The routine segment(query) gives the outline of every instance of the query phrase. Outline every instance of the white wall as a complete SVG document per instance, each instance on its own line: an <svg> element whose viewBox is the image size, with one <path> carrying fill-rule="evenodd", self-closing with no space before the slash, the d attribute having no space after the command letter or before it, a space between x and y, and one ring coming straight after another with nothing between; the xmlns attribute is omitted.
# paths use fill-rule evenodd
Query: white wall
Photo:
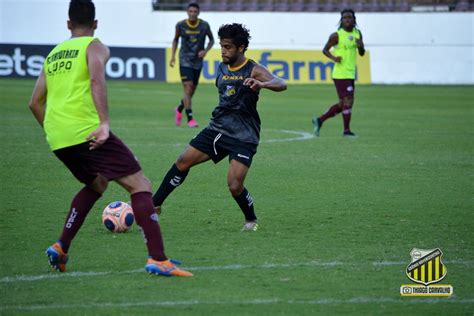
<svg viewBox="0 0 474 316"><path fill-rule="evenodd" d="M371 52L371 74L373 83L466 84L474 84L473 60L474 60L473 13L357 13L357 20L364 37L367 49ZM203 12L200 17L208 21L216 37L217 29L221 24L235 22L243 23L249 27L252 37L250 48L269 49L273 48L288 49L315 50L322 49L329 35L336 30L339 13L262 13L258 12L242 13ZM175 23L179 20L186 18L185 12L152 12L150 0L95 0L99 25L97 34L107 45L142 47L169 47L173 36ZM0 43L39 44L55 44L70 36L66 27L68 0L0 0Z"/></svg>

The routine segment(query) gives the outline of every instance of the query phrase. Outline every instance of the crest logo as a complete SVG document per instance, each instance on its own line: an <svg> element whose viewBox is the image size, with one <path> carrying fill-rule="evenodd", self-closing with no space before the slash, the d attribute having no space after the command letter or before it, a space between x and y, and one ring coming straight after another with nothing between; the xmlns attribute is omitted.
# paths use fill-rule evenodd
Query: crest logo
<svg viewBox="0 0 474 316"><path fill-rule="evenodd" d="M411 263L407 266L406 270L406 274L410 280L416 283L422 284L426 286L430 284L436 283L442 280L447 274L447 270L444 264L442 263L441 258L443 254L439 248L428 250L414 248L410 253L412 259Z"/></svg>
<svg viewBox="0 0 474 316"><path fill-rule="evenodd" d="M236 92L235 88L233 86L227 85L226 90L225 92L226 96L231 96L235 94Z"/></svg>
<svg viewBox="0 0 474 316"><path fill-rule="evenodd" d="M354 39L352 35L349 35L348 38L349 41L352 41Z"/></svg>

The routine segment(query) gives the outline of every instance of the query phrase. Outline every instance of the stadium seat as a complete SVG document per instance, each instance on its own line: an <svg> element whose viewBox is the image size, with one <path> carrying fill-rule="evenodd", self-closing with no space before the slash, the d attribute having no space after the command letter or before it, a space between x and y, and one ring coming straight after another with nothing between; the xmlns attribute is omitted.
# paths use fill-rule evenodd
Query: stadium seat
<svg viewBox="0 0 474 316"><path fill-rule="evenodd" d="M319 1L317 0L309 0L305 7L305 11L314 12L321 11L321 5Z"/></svg>
<svg viewBox="0 0 474 316"><path fill-rule="evenodd" d="M245 7L244 0L232 0L228 6L228 10L233 11L243 11Z"/></svg>
<svg viewBox="0 0 474 316"><path fill-rule="evenodd" d="M337 6L337 11L341 11L345 9L349 8L354 10L354 1L342 0Z"/></svg>
<svg viewBox="0 0 474 316"><path fill-rule="evenodd" d="M327 0L326 0L324 4L323 3L321 10L327 12L331 12L338 11L338 8L334 2L335 1Z"/></svg>
<svg viewBox="0 0 474 316"><path fill-rule="evenodd" d="M397 4L396 11L406 12L410 11L410 5L408 1L409 0L399 0Z"/></svg>
<svg viewBox="0 0 474 316"><path fill-rule="evenodd" d="M367 9L367 11L373 12L377 12L381 11L380 4L379 6L379 1L375 0L371 0L368 4Z"/></svg>
<svg viewBox="0 0 474 316"><path fill-rule="evenodd" d="M261 2L261 6L259 11L273 11L274 9L273 0L265 0Z"/></svg>
<svg viewBox="0 0 474 316"><path fill-rule="evenodd" d="M458 0L455 7L455 11L469 11L470 7L469 1L467 0Z"/></svg>
<svg viewBox="0 0 474 316"><path fill-rule="evenodd" d="M259 0L251 0L245 5L244 10L247 11L259 11L260 7L259 2Z"/></svg>
<svg viewBox="0 0 474 316"><path fill-rule="evenodd" d="M229 8L230 10L229 5L227 1L220 1L216 4L214 4L214 10L217 11L227 11Z"/></svg>
<svg viewBox="0 0 474 316"><path fill-rule="evenodd" d="M285 11L289 11L290 7L289 2L288 0L276 0L274 4L274 6L273 10L276 11L281 11L279 12Z"/></svg>
<svg viewBox="0 0 474 316"><path fill-rule="evenodd" d="M305 5L304 0L293 0L295 1L291 1L289 5L289 10L292 11L296 12L301 11L301 12L305 11Z"/></svg>
<svg viewBox="0 0 474 316"><path fill-rule="evenodd" d="M200 3L200 9L204 11L212 11L213 9L213 7L212 0L205 0L201 2Z"/></svg>

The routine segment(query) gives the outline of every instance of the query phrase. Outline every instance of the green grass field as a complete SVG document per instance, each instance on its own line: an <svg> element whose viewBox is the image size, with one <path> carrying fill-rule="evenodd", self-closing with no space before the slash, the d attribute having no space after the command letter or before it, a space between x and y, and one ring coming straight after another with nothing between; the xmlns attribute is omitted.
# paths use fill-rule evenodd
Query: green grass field
<svg viewBox="0 0 474 316"><path fill-rule="evenodd" d="M151 276L144 272L146 252L142 238L136 226L127 234L110 234L101 223L102 208L110 201L129 199L125 191L114 183L93 209L70 249L68 272L61 274L50 271L44 251L59 236L71 199L81 187L49 150L42 131L27 108L34 81L1 79L0 84L0 133L2 142L0 228L0 314L69 315L156 314L218 315L407 314L472 314L474 310L474 184L473 110L474 88L453 86L357 86L352 128L358 139L342 138L342 120L340 116L326 122L319 138L311 138L311 116L321 113L336 100L334 86L294 85L283 93L262 92L259 109L262 120L262 141L245 184L254 197L260 228L256 233L240 233L243 217L226 187L227 161L215 165L209 162L193 168L184 184L174 192L166 202L160 219L168 256L178 259L196 275L192 278L171 278ZM174 126L173 108L181 96L181 85L143 82L109 82L109 93L112 130L128 144L140 160L144 170L156 189L172 163L198 130ZM405 274L412 248L441 249L448 272L441 284L451 284L455 291L453 297L425 298L400 297L400 285L412 283ZM194 113L201 126L205 126L217 101L216 87L201 84L194 99Z"/></svg>

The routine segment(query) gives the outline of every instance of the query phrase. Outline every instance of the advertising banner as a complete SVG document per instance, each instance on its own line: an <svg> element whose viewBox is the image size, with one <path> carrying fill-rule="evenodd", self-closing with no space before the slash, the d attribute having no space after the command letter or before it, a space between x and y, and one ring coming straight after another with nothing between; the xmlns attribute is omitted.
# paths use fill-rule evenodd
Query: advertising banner
<svg viewBox="0 0 474 316"><path fill-rule="evenodd" d="M164 64L165 56L165 49L161 48L141 48L119 47L109 47L111 54L110 58L106 66L106 77L109 79L132 80L157 80L166 81ZM29 78L35 78L40 74L44 60L47 55L54 47L53 45L35 45L13 44L0 44L0 77Z"/></svg>
<svg viewBox="0 0 474 316"><path fill-rule="evenodd" d="M280 50L248 50L245 55L268 68L274 74L284 79L290 84L327 83L333 84L331 74L334 63L323 55L322 51ZM216 72L221 61L220 49L212 49L206 56L203 63L203 67L200 82L205 83L213 83L216 77ZM358 56L357 65L356 81L360 84L371 84L370 61L370 54L367 50L363 57ZM169 61L171 57L171 49L166 49L166 77L167 82L180 82L179 67L178 62L173 69L169 65ZM179 50L175 59L179 62Z"/></svg>

